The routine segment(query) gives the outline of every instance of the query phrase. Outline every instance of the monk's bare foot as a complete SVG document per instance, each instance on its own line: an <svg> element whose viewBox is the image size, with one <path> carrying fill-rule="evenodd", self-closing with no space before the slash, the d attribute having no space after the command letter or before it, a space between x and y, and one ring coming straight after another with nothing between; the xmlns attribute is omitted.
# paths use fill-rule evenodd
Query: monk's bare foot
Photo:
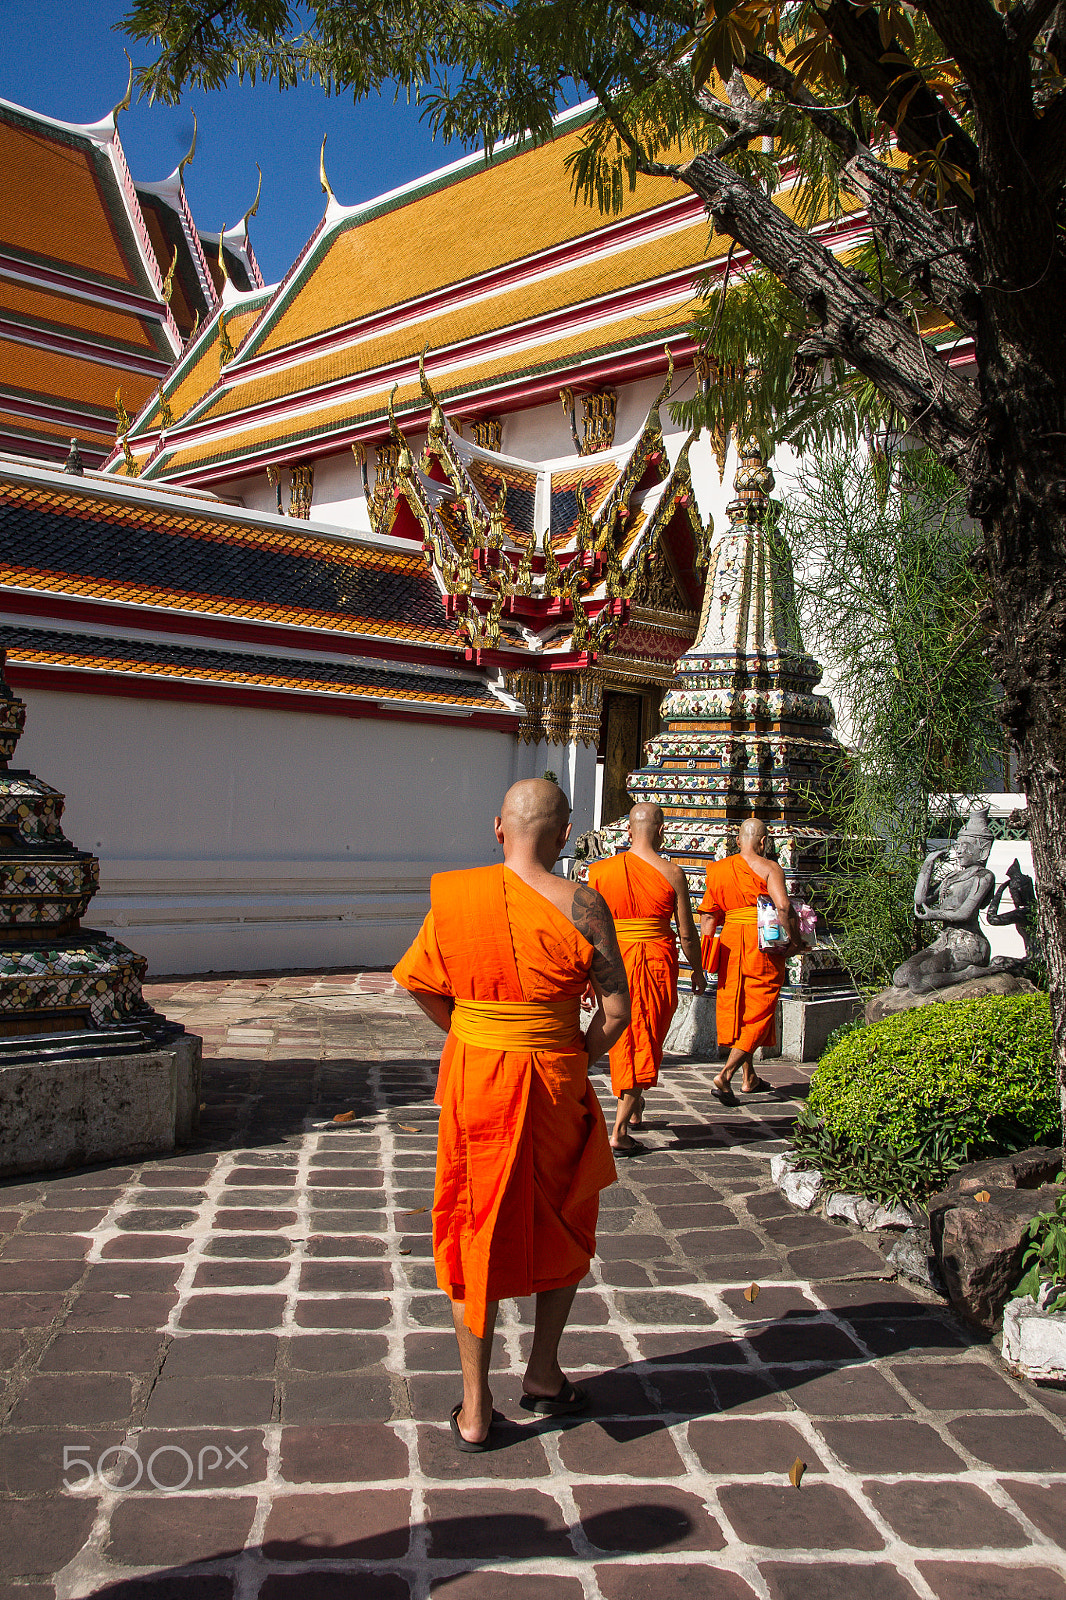
<svg viewBox="0 0 1066 1600"><path fill-rule="evenodd" d="M485 1441L491 1426L493 1411L491 1395L487 1395L480 1405L471 1408L464 1404L455 1416L456 1424L463 1438L469 1443L477 1444Z"/></svg>
<svg viewBox="0 0 1066 1600"><path fill-rule="evenodd" d="M719 1074L712 1079L712 1090L722 1105L735 1106L737 1102L735 1094L729 1081L722 1082Z"/></svg>
<svg viewBox="0 0 1066 1600"><path fill-rule="evenodd" d="M532 1371L527 1370L524 1376L522 1386L524 1395L535 1399L556 1397L568 1381L557 1361L552 1369Z"/></svg>

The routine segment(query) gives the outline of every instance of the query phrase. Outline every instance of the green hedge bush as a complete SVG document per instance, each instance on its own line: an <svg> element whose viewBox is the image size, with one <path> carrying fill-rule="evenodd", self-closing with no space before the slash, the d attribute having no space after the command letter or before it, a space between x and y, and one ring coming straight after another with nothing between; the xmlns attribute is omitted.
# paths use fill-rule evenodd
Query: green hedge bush
<svg viewBox="0 0 1066 1600"><path fill-rule="evenodd" d="M940 1123L952 1123L969 1144L980 1149L1059 1141L1062 1127L1059 1094L1052 1062L1052 1029L1047 994L996 996L917 1007L847 1033L826 1051L813 1075L809 1103L830 1133L855 1145L874 1142L902 1149L928 1137Z"/></svg>

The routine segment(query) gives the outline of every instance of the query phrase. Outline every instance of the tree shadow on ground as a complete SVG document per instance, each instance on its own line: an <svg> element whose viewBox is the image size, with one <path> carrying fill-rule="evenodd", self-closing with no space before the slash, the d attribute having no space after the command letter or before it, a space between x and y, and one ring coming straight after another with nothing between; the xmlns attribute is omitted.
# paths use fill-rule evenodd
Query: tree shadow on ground
<svg viewBox="0 0 1066 1600"><path fill-rule="evenodd" d="M265 1577L259 1591L262 1600L409 1600L409 1578L424 1570L423 1559L410 1553L411 1527L407 1523L363 1537L335 1541L312 1525L247 1549L221 1550L203 1560L137 1577L119 1578L93 1591L93 1600L230 1600L236 1591L236 1574L206 1570L230 1563L263 1561L286 1564L281 1570ZM619 1554L646 1554L680 1547L695 1530L700 1501L690 1494L694 1516L667 1489L634 1502L622 1492L619 1507L586 1514L572 1530L561 1520L526 1513L472 1512L468 1516L428 1518L417 1526L428 1535L428 1555L433 1562L454 1563L458 1570L433 1576L433 1593L440 1592L485 1562L548 1560L588 1564L586 1541L606 1559ZM367 1563L356 1570L338 1570L332 1563ZM496 1491L483 1491L479 1500ZM403 1573L381 1568L404 1568Z"/></svg>

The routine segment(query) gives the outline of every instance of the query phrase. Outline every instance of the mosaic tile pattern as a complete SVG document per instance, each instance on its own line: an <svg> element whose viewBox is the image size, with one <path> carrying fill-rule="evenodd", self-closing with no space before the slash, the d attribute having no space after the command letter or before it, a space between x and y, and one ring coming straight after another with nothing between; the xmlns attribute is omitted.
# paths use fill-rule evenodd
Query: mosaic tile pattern
<svg viewBox="0 0 1066 1600"><path fill-rule="evenodd" d="M70 1034L74 1044L85 1029L104 1029L136 1021L154 1036L175 1031L143 1001L141 986L147 961L108 936L77 928L99 884L98 859L73 847L63 836L60 824L64 797L26 772L10 773L0 760L0 1039L21 1042L27 1034ZM7 706L8 722L21 728L26 706L12 696L3 674L6 653L0 643L0 706Z"/></svg>
<svg viewBox="0 0 1066 1600"><path fill-rule="evenodd" d="M1066 1395L1011 1380L990 1345L961 1326L938 1300L895 1281L875 1238L791 1210L767 1171L805 1091L808 1070L780 1060L762 1064L776 1091L725 1111L710 1094L711 1065L670 1062L649 1101L646 1156L625 1162L602 1203L598 1256L576 1299L562 1360L594 1400L587 1417L534 1420L517 1405L530 1335L530 1303L504 1303L490 1378L500 1421L494 1450L474 1457L453 1451L446 1418L459 1393L448 1305L434 1285L429 1240L436 1114L432 1099L439 1036L385 973L299 975L154 985L149 998L205 1037L204 1116L196 1144L169 1157L0 1186L0 1340L8 1358L0 1402L0 1584L42 1600L502 1600L1066 1600ZM797 1457L807 1465L799 1490L787 1476Z"/></svg>
<svg viewBox="0 0 1066 1600"><path fill-rule="evenodd" d="M42 844L62 839L61 818L64 796L32 775L24 772L0 772L0 827L18 835L24 844Z"/></svg>
<svg viewBox="0 0 1066 1600"><path fill-rule="evenodd" d="M36 946L28 950L0 949L0 1018L19 1013L82 1012L94 1028L145 1020L153 1014L142 998L141 984L148 966L144 958L108 936L85 934L81 940L51 948Z"/></svg>

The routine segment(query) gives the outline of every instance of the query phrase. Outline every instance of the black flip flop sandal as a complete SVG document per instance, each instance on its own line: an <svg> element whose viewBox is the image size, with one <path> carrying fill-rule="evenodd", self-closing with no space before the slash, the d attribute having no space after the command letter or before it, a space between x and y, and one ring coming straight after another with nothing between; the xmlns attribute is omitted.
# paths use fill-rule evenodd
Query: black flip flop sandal
<svg viewBox="0 0 1066 1600"><path fill-rule="evenodd" d="M627 1146L610 1146L612 1153L616 1158L627 1158L645 1154L648 1147L638 1141L634 1140Z"/></svg>
<svg viewBox="0 0 1066 1600"><path fill-rule="evenodd" d="M489 1435L483 1440L479 1442L467 1440L462 1434L458 1424L458 1415L464 1402L460 1401L453 1409L450 1415L450 1427L454 1445L456 1449L464 1453L482 1453L490 1449ZM492 1425L490 1421L490 1435Z"/></svg>
<svg viewBox="0 0 1066 1600"><path fill-rule="evenodd" d="M763 1092L772 1092L774 1086L757 1076L754 1084L749 1088L745 1088L742 1083L741 1092L747 1095Z"/></svg>
<svg viewBox="0 0 1066 1600"><path fill-rule="evenodd" d="M586 1391L565 1379L556 1396L546 1396L523 1395L519 1403L525 1409L537 1415L549 1416L553 1417L580 1413L588 1409L591 1400Z"/></svg>
<svg viewBox="0 0 1066 1600"><path fill-rule="evenodd" d="M736 1107L739 1103L735 1094L730 1085L720 1086L716 1081L712 1079L712 1092L722 1105L728 1107Z"/></svg>

